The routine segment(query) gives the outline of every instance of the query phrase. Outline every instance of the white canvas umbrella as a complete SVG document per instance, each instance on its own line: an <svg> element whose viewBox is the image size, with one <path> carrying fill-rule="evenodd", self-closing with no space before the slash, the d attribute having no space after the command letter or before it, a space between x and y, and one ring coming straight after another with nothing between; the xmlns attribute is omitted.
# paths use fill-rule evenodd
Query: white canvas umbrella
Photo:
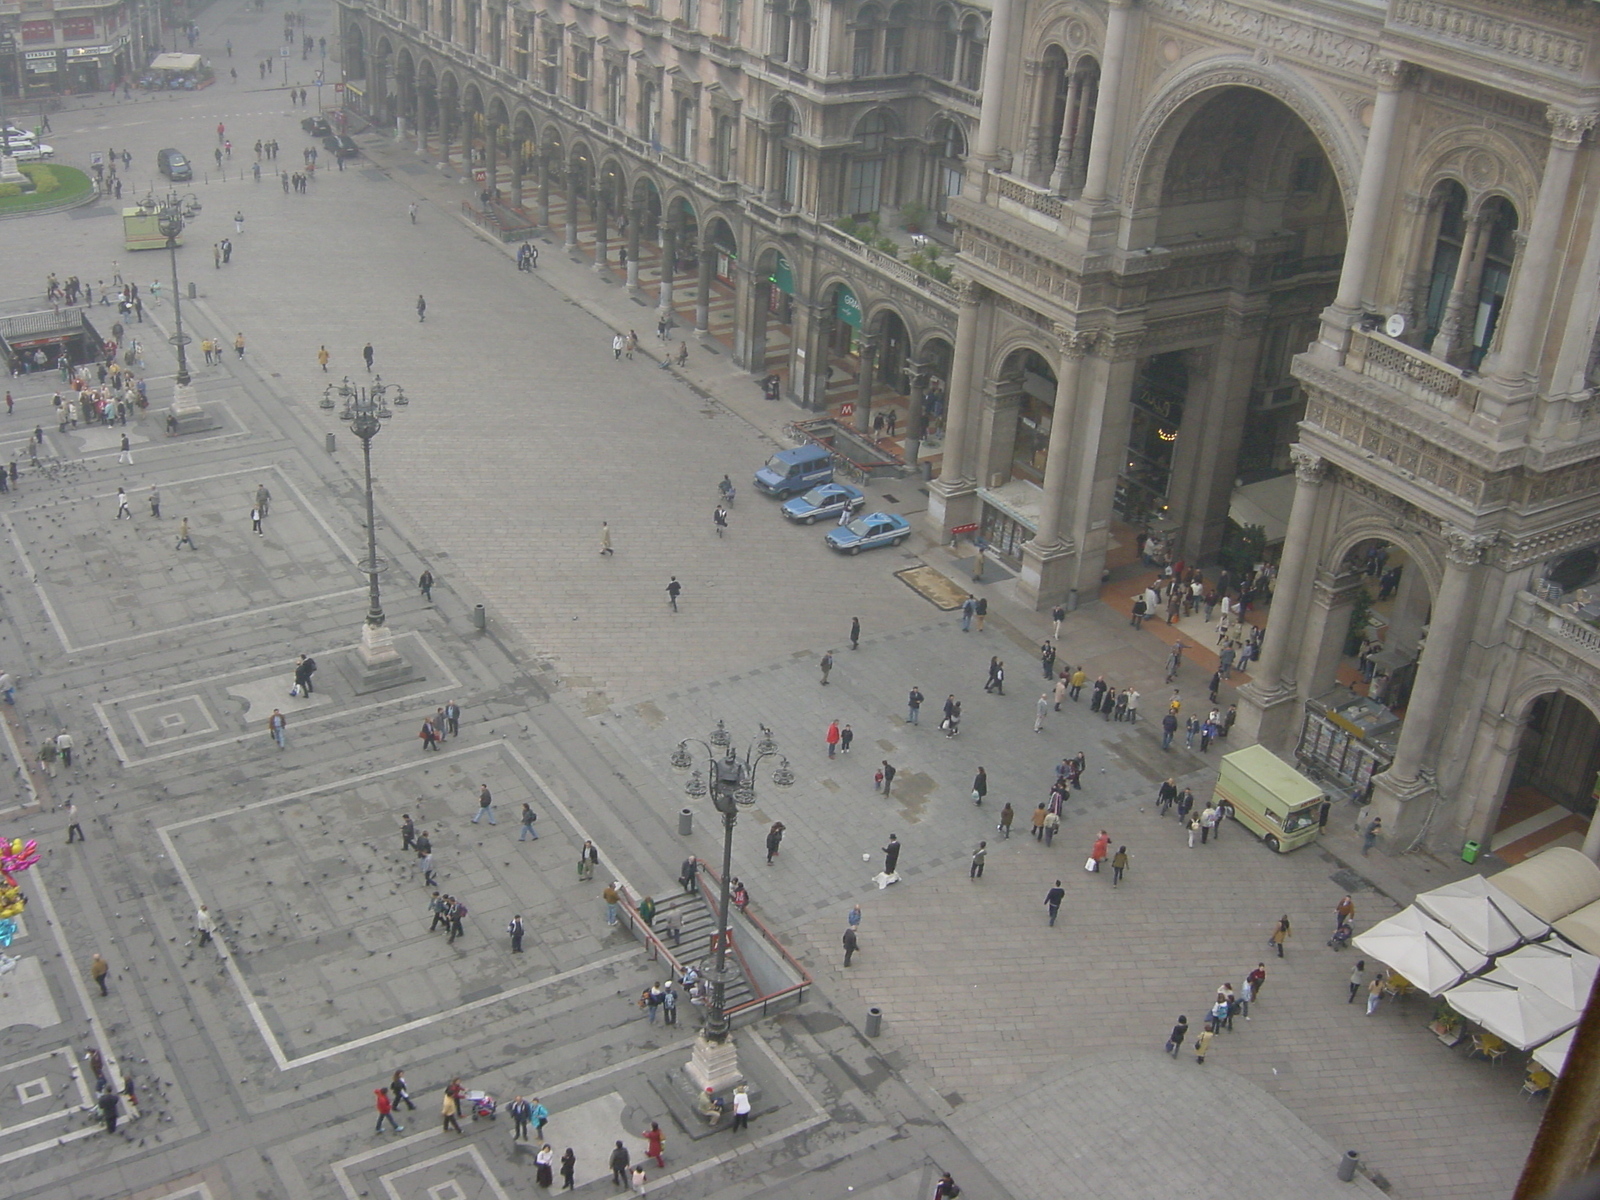
<svg viewBox="0 0 1600 1200"><path fill-rule="evenodd" d="M1535 940L1548 934L1550 926L1484 877L1475 875L1416 896L1417 907L1447 926L1478 951L1490 955L1504 953L1527 941Z"/></svg>
<svg viewBox="0 0 1600 1200"><path fill-rule="evenodd" d="M1559 1077L1563 1069L1575 1035L1575 1030L1569 1030L1535 1049L1532 1056L1535 1061L1553 1075Z"/></svg>
<svg viewBox="0 0 1600 1200"><path fill-rule="evenodd" d="M1444 993L1443 997L1454 1010L1517 1049L1526 1050L1574 1027L1582 1015L1534 988L1518 988L1503 972L1497 971L1487 977L1468 980Z"/></svg>
<svg viewBox="0 0 1600 1200"><path fill-rule="evenodd" d="M1556 938L1550 942L1526 946L1496 960L1497 975L1503 972L1515 981L1518 986L1536 988L1567 1007L1580 1010L1586 1006L1596 975L1600 970L1600 958L1568 945Z"/></svg>
<svg viewBox="0 0 1600 1200"><path fill-rule="evenodd" d="M1437 995L1488 965L1488 959L1443 925L1412 905L1354 938L1354 945L1368 956L1382 963L1431 996Z"/></svg>

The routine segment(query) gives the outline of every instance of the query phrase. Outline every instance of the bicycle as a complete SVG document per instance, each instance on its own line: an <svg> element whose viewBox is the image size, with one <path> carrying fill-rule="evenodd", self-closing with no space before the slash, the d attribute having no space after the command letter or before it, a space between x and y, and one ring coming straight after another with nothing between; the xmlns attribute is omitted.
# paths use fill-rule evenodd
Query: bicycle
<svg viewBox="0 0 1600 1200"><path fill-rule="evenodd" d="M729 508L733 506L736 494L736 490L729 477L725 475L718 486L719 496L722 502Z"/></svg>

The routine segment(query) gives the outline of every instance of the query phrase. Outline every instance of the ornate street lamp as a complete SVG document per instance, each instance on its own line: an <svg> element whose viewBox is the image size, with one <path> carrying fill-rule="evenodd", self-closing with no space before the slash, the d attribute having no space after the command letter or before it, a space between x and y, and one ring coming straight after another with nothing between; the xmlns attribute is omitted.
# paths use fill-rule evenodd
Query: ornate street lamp
<svg viewBox="0 0 1600 1200"><path fill-rule="evenodd" d="M155 216L159 231L166 238L171 270L171 291L174 308L175 333L168 340L176 349L178 365L173 402L168 412L167 427L169 433L187 433L211 428L211 423L195 398L187 362L186 347L190 340L183 329L176 249L187 222L198 216L203 207L194 194L180 196L174 189L159 199L152 193L138 203L141 214Z"/></svg>
<svg viewBox="0 0 1600 1200"><path fill-rule="evenodd" d="M388 403L388 392L396 391L396 406L408 403L401 388L383 383L378 375L370 386L352 385L347 375L336 389L332 384L325 390L324 407L332 407L332 395L337 393L344 401L340 415L361 442L363 450L367 538L367 556L362 568L369 578L369 604L358 653L362 663L362 674L356 688L358 693L372 692L414 679L413 669L402 658L395 646L381 604L379 576L386 568L386 563L377 556L374 497L371 464L371 443L393 412Z"/></svg>
<svg viewBox="0 0 1600 1200"><path fill-rule="evenodd" d="M724 838L715 961L707 974L712 986L712 998L705 1025L686 1069L699 1090L723 1090L740 1079L726 1008L727 964L733 834L739 809L756 803L756 775L762 761L779 753L770 729L762 724L760 737L749 745L741 758L722 721L707 741L688 739L680 742L670 760L675 769L686 770L694 763L691 744L703 748L708 762L704 779L697 770L685 789L690 795L705 795L707 779L712 800L723 821ZM771 777L775 785L786 787L794 783L794 774L785 757ZM713 746L727 747L720 758Z"/></svg>

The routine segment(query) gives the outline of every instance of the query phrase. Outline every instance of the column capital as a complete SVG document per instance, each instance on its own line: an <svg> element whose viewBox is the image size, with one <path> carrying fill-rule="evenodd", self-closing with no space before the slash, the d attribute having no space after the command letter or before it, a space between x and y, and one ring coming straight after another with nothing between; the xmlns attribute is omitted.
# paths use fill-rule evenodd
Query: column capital
<svg viewBox="0 0 1600 1200"><path fill-rule="evenodd" d="M1290 455L1294 465L1297 481L1309 485L1319 485L1326 476L1326 463L1324 459L1296 444L1290 447Z"/></svg>
<svg viewBox="0 0 1600 1200"><path fill-rule="evenodd" d="M1584 135L1596 124L1597 114L1591 111L1572 110L1556 106L1549 106L1546 110L1545 117L1552 130L1552 142L1574 149L1582 142Z"/></svg>
<svg viewBox="0 0 1600 1200"><path fill-rule="evenodd" d="M1478 565L1482 560L1485 553L1496 540L1496 535L1475 533L1453 525L1446 525L1442 531L1446 546L1445 556L1448 563L1466 567Z"/></svg>
<svg viewBox="0 0 1600 1200"><path fill-rule="evenodd" d="M1376 60L1371 69L1377 80L1377 84L1379 92L1396 92L1407 86L1415 75L1415 68L1410 64L1398 59L1384 57Z"/></svg>
<svg viewBox="0 0 1600 1200"><path fill-rule="evenodd" d="M1059 349L1064 357L1074 359L1081 359L1092 352L1099 339L1099 330L1074 330L1058 324L1054 328Z"/></svg>
<svg viewBox="0 0 1600 1200"><path fill-rule="evenodd" d="M981 285L968 278L958 277L954 286L957 290L960 303L964 306L976 306L981 303L985 290Z"/></svg>

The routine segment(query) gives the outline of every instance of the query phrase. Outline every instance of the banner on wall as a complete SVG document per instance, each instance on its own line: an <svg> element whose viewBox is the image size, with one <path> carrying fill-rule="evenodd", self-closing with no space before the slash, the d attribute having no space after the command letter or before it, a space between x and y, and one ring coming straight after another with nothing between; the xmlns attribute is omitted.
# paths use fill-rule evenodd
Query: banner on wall
<svg viewBox="0 0 1600 1200"><path fill-rule="evenodd" d="M791 296L795 294L795 282L791 264L783 255L777 255L775 269L770 281L778 291Z"/></svg>
<svg viewBox="0 0 1600 1200"><path fill-rule="evenodd" d="M862 314L858 298L847 288L841 287L837 293L836 308L836 315L839 320L855 329L860 330L862 326Z"/></svg>

